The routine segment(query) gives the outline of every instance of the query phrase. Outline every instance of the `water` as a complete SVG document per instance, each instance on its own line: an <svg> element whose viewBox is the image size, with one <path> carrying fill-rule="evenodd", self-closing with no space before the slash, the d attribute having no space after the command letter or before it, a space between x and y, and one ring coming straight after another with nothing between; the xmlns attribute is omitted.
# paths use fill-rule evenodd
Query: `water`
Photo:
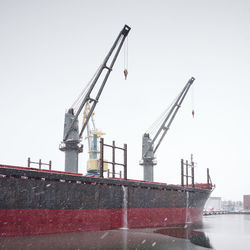
<svg viewBox="0 0 250 250"><path fill-rule="evenodd" d="M180 250L184 249L191 250L202 250L206 249L227 250L250 250L250 215L216 215L203 217L203 227L194 229L190 227L178 228L166 228L126 229L122 229L105 231L69 233L49 235L30 236L24 237L4 237L0 238L0 249L12 250L13 249L38 249L43 250L58 249L67 250L98 249L102 250L115 249L155 249Z"/></svg>
<svg viewBox="0 0 250 250"><path fill-rule="evenodd" d="M209 238L214 249L226 249L231 250L235 249L240 250L250 250L250 214L247 215L217 215L204 217L204 226L205 226L204 230Z"/></svg>
<svg viewBox="0 0 250 250"><path fill-rule="evenodd" d="M189 220L189 208L188 210L189 206L189 191L187 191L186 194L186 217L185 222L186 226L188 226Z"/></svg>
<svg viewBox="0 0 250 250"><path fill-rule="evenodd" d="M128 230L127 213L128 197L128 188L124 186L122 186L123 194L123 227L121 229L125 230L122 233L123 250L129 249L128 248Z"/></svg>
<svg viewBox="0 0 250 250"><path fill-rule="evenodd" d="M127 208L128 198L127 200L128 192L127 187L123 186L122 185L123 195L123 229L127 229L128 228L127 219Z"/></svg>

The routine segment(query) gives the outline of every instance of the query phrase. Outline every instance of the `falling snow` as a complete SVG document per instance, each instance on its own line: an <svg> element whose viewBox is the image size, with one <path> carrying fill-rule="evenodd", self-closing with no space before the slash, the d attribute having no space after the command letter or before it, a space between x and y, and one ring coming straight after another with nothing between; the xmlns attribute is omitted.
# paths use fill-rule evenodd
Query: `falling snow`
<svg viewBox="0 0 250 250"><path fill-rule="evenodd" d="M104 239L109 233L110 232L105 232L100 238L100 239Z"/></svg>

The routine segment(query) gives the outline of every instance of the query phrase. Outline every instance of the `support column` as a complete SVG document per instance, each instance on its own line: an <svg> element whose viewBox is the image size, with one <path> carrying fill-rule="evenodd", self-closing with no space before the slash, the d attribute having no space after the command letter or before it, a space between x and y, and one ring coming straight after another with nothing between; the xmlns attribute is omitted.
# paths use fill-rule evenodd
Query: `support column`
<svg viewBox="0 0 250 250"><path fill-rule="evenodd" d="M142 160L139 164L143 166L143 180L153 182L154 180L154 167L156 164L156 163L153 150L153 145L149 146L152 140L150 139L149 134L145 133L143 136L142 149Z"/></svg>
<svg viewBox="0 0 250 250"><path fill-rule="evenodd" d="M69 133L69 135L66 140L62 142L59 148L60 150L65 152L65 172L78 173L78 154L83 151L83 146L84 145L80 144L79 131L78 120L76 119L72 128ZM73 109L69 109L67 113L65 113L64 134L65 135L70 127L72 122L75 118Z"/></svg>

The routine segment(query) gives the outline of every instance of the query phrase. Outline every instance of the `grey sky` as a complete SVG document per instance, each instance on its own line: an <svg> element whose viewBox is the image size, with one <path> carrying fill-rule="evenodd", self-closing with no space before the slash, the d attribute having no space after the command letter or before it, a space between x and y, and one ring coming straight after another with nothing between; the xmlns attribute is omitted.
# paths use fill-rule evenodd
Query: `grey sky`
<svg viewBox="0 0 250 250"><path fill-rule="evenodd" d="M250 40L250 2L238 0L194 0L122 1L118 0L102 1L68 1L24 0L20 1L0 0L0 82L1 86L0 97L0 140L0 164L25 165L28 156L35 160L53 161L53 169L64 170L64 154L57 149L63 133L64 112L73 102L97 69L124 24L128 24L132 28L129 37L129 70L128 80L124 82L123 69L123 50L120 55L97 107L95 119L97 127L107 134L105 139L108 143L115 139L120 144L127 143L129 152L129 178L142 178L142 168L138 163L141 157L141 136L169 105L177 95L191 76L196 78L193 88L186 98L168 134L157 153L158 164L155 168L155 180L170 183L180 183L180 158L189 158L192 152L198 165L195 170L197 174L196 181L205 181L206 168L209 167L213 181L217 187L213 195L221 196L227 199L242 199L242 195L250 192L249 123L250 115L248 110L250 106L249 90ZM81 154L79 168L81 172L85 172L86 154ZM194 95L195 119L192 118L192 90Z"/></svg>

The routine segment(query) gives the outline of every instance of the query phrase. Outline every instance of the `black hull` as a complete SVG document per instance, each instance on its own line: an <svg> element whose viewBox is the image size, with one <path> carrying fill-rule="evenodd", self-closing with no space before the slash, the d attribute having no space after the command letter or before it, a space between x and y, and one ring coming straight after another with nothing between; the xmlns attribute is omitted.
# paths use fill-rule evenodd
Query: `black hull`
<svg viewBox="0 0 250 250"><path fill-rule="evenodd" d="M0 186L1 190L0 195L0 212L0 226L1 234L4 235L6 230L4 224L13 223L3 218L8 218L8 214L22 211L23 217L19 215L19 219L27 220L26 216L36 216L37 213L48 214L44 218L45 225L51 217L54 222L59 210L60 211L71 214L71 220L74 215L80 218L85 218L84 216L89 215L98 216L100 223L97 227L94 222L89 222L95 225L93 226L84 227L84 219L80 219L80 231L118 228L123 226L124 208L126 209L127 223L128 227L134 227L163 226L177 224L184 224L188 220L193 223L201 221L203 208L207 199L211 193L211 189L185 187L179 186L137 181L86 177L79 175L45 172L11 168L7 167L0 167ZM107 227L107 216L115 216L117 220ZM52 230L57 231L55 224ZM106 217L101 218L102 212ZM58 232L62 231L61 224ZM13 235L15 235L15 229L10 229L14 231Z"/></svg>

